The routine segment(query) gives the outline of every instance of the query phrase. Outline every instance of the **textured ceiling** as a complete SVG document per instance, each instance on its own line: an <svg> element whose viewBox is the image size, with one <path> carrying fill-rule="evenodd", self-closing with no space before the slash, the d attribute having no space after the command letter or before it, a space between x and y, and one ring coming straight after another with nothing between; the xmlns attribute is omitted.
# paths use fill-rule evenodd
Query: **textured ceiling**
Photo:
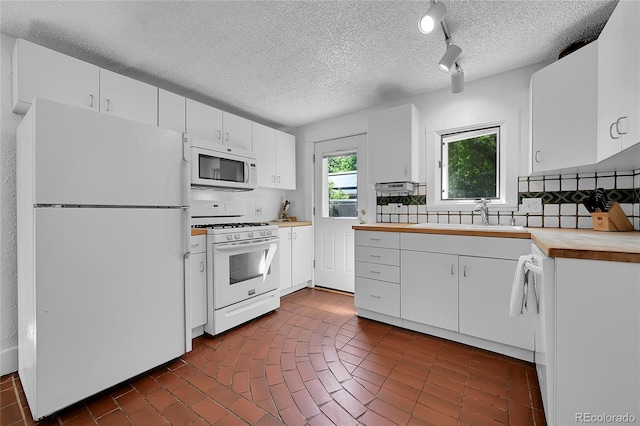
<svg viewBox="0 0 640 426"><path fill-rule="evenodd" d="M451 78L435 67L445 48L443 33L439 27L428 36L417 31L417 20L429 9L430 1L317 1L0 1L0 31L13 37L22 38L95 64L275 127L295 127L448 86ZM467 81L557 58L560 51L577 40L598 35L617 1L537 0L444 0L449 12L447 19L453 42L464 50L459 60Z"/></svg>

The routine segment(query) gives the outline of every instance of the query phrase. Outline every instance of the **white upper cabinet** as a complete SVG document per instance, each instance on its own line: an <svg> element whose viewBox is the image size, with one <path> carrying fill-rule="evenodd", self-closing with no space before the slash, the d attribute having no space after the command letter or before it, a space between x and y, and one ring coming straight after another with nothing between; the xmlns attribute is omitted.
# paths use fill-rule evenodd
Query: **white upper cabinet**
<svg viewBox="0 0 640 426"><path fill-rule="evenodd" d="M192 139L192 145L204 148L212 148L218 144L222 144L232 147L242 149L248 151L252 151L252 122L246 119L223 111L202 103L187 99L186 102L186 128L189 135Z"/></svg>
<svg viewBox="0 0 640 426"><path fill-rule="evenodd" d="M231 147L238 148L248 151L252 151L252 122L247 119L227 112L223 112L223 143Z"/></svg>
<svg viewBox="0 0 640 426"><path fill-rule="evenodd" d="M35 96L69 105L99 111L128 119L157 126L157 88L115 73L18 38L13 53L13 111L19 113L27 112Z"/></svg>
<svg viewBox="0 0 640 426"><path fill-rule="evenodd" d="M158 127L171 130L178 132L186 132L186 119L185 115L186 101L185 97L177 95L162 89L158 89Z"/></svg>
<svg viewBox="0 0 640 426"><path fill-rule="evenodd" d="M531 133L530 137L531 151L530 174L535 174L595 163L597 144L596 138L597 126L598 81L597 68L599 42L593 42L533 74L531 80Z"/></svg>
<svg viewBox="0 0 640 426"><path fill-rule="evenodd" d="M258 161L257 176L258 187L277 188L276 155L276 133L275 129L270 128L261 124L253 122L253 151Z"/></svg>
<svg viewBox="0 0 640 426"><path fill-rule="evenodd" d="M369 116L368 125L368 159L369 183L408 181L418 181L419 144L419 112L412 103L374 112Z"/></svg>
<svg viewBox="0 0 640 426"><path fill-rule="evenodd" d="M99 67L18 38L15 45L12 62L13 70L13 111L17 113L25 113L29 108L35 96L74 106L99 111Z"/></svg>
<svg viewBox="0 0 640 426"><path fill-rule="evenodd" d="M599 37L598 80L598 137L597 156L598 162L639 142L640 136L640 1L621 0L614 11Z"/></svg>
<svg viewBox="0 0 640 426"><path fill-rule="evenodd" d="M296 186L295 147L295 136L282 132L254 122L253 125L253 149L258 161L258 187L275 188L289 190L295 190Z"/></svg>
<svg viewBox="0 0 640 426"><path fill-rule="evenodd" d="M277 187L281 189L292 190L296 190L296 157L295 136L276 130L276 155Z"/></svg>
<svg viewBox="0 0 640 426"><path fill-rule="evenodd" d="M157 102L157 88L148 84L133 79L104 69L100 69L100 111L109 114L122 118L157 126L157 113L158 109Z"/></svg>
<svg viewBox="0 0 640 426"><path fill-rule="evenodd" d="M201 148L211 148L216 145L222 143L222 111L213 107L194 101L190 99L186 99L186 131L192 139L192 144Z"/></svg>

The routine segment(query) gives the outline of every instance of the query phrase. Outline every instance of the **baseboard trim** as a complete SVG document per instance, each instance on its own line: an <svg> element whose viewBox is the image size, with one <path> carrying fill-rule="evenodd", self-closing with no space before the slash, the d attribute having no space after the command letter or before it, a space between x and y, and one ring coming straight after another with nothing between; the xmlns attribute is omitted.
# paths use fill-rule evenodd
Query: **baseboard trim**
<svg viewBox="0 0 640 426"><path fill-rule="evenodd" d="M12 373L17 372L18 368L18 348L19 347L15 346L8 349L2 350L0 353L0 375L4 375Z"/></svg>

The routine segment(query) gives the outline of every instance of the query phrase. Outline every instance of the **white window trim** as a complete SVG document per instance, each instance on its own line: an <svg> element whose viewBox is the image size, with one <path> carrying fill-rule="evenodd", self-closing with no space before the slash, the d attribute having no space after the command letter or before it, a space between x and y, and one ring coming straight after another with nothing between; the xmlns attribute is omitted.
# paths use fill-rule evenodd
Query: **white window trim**
<svg viewBox="0 0 640 426"><path fill-rule="evenodd" d="M442 188L442 177L439 163L442 157L442 137L456 133L469 132L492 127L499 127L499 185L500 195L498 199L492 199L489 205L490 211L510 211L517 210L517 193L510 193L507 183L508 179L517 180L517 167L513 171L508 166L509 153L507 136L508 132L506 120L488 122L462 127L438 130L433 133L433 139L427 142L426 157L427 171L429 179L427 187L427 211L472 211L477 204L474 200L442 200L440 195ZM511 163L517 163L517 159L511 159Z"/></svg>

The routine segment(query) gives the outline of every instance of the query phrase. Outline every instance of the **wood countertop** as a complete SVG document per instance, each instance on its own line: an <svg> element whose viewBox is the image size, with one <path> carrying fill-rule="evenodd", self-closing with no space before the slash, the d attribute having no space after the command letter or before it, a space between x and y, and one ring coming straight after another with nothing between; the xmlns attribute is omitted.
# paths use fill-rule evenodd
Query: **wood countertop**
<svg viewBox="0 0 640 426"><path fill-rule="evenodd" d="M206 235L207 231L206 229L200 228L191 228L191 236L204 235Z"/></svg>
<svg viewBox="0 0 640 426"><path fill-rule="evenodd" d="M288 227L308 226L312 225L312 222L308 221L283 222L279 221L271 221L273 222L269 222L269 224L274 225L276 225L281 228Z"/></svg>
<svg viewBox="0 0 640 426"><path fill-rule="evenodd" d="M481 236L511 238L530 238L547 256L559 258L569 258L640 263L640 232L604 232L585 229L562 229L526 228L522 231L501 230L497 226L495 230L474 229L428 228L412 227L413 224L383 223L356 225L351 228L355 230L390 232L399 232L472 236Z"/></svg>
<svg viewBox="0 0 640 426"><path fill-rule="evenodd" d="M541 250L550 257L554 257L584 259L640 263L640 233L635 231L627 232L603 232L584 229L530 229L532 239Z"/></svg>
<svg viewBox="0 0 640 426"><path fill-rule="evenodd" d="M378 223L372 224L353 225L352 229L357 230L392 232L418 233L429 234L441 234L467 236L482 236L508 238L530 239L529 229L524 227L522 231L515 231L508 227L501 228L500 226L495 226L490 229L440 228L424 228L413 226L417 224L401 223Z"/></svg>

